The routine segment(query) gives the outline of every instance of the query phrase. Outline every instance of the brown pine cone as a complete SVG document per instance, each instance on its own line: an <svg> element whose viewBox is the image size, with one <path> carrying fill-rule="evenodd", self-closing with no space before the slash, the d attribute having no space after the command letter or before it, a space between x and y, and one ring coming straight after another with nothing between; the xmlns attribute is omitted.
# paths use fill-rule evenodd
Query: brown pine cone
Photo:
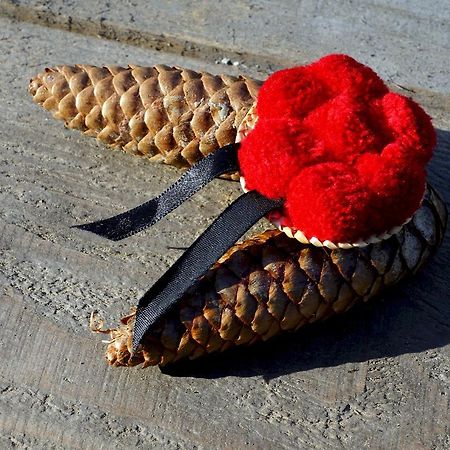
<svg viewBox="0 0 450 450"><path fill-rule="evenodd" d="M203 354L224 350L234 345L248 344L269 338L283 331L290 331L345 311L358 301L366 301L420 268L442 241L447 219L446 206L430 186L425 201L412 220L395 235L384 241L361 248L331 250L302 244L273 229L232 248L185 294L178 308L164 318L144 339L138 351L130 356L134 314L124 317L121 328L111 331L112 339L107 351L108 361L114 365L164 365L187 357L193 359ZM120 146L130 152L180 167L188 167L217 148L236 141L238 128L251 128L257 118L251 114L243 121L255 101L261 83L244 77L216 76L184 69L159 66L152 68L136 67L98 67L78 65L47 69L31 81L29 89L35 101L54 113L55 117L64 120L68 127L79 129L113 146Z"/></svg>
<svg viewBox="0 0 450 450"><path fill-rule="evenodd" d="M118 366L151 365L164 365L186 358L194 359L204 354L225 350L235 345L248 345L286 331L295 331L307 324L323 320L347 310L357 302L364 302L381 294L384 289L397 283L409 274L416 273L442 241L446 225L447 215L445 204L432 188L428 187L424 202L411 221L389 239L361 248L331 250L303 244L277 230L271 230L233 247L185 294L177 308L161 320L145 337L138 351L131 357L134 313L122 319L122 327L111 331L111 340L107 350L107 358L110 364Z"/></svg>
<svg viewBox="0 0 450 450"><path fill-rule="evenodd" d="M153 67L97 67L86 65L50 67L30 81L29 90L35 101L54 113L55 118L64 120L69 128L78 129L112 146L120 146L126 151L179 167L188 167L219 147L235 142L237 130L249 109L254 104L261 82L244 77L216 76L206 73L198 73L191 70L160 65Z"/></svg>

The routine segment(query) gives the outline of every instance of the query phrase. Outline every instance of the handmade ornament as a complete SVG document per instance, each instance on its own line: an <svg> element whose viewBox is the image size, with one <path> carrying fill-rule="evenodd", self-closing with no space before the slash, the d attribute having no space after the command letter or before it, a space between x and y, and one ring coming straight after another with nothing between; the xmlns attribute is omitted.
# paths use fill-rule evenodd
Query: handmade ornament
<svg viewBox="0 0 450 450"><path fill-rule="evenodd" d="M123 239L157 222L217 176L240 179L245 194L232 203L140 300L137 311L122 319L122 325L111 332L106 358L114 365L161 365L267 339L283 331L290 331L345 311L359 301L367 301L419 269L442 242L447 218L445 203L426 181L425 167L435 145L435 133L428 115L412 100L392 92L372 70L345 55L329 55L309 65L276 72L263 83L243 77L217 76L179 68L64 66L46 70L31 81L29 89L35 100L72 128L130 152L189 170L173 185L156 198L129 211L79 228L116 240ZM241 243L234 243L264 214L276 227Z"/></svg>

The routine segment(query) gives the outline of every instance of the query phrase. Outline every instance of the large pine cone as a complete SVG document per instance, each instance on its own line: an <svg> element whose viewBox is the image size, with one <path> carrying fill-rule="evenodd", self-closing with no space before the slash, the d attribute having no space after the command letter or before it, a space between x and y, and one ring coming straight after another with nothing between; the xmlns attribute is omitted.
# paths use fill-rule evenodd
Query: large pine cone
<svg viewBox="0 0 450 450"><path fill-rule="evenodd" d="M153 67L97 67L86 65L71 66L62 66L48 69L31 80L29 90L35 101L54 113L55 118L64 120L69 128L79 129L89 136L94 136L111 146L120 146L126 151L179 167L188 167L219 147L235 142L238 127L255 101L261 83L245 77L217 76L185 69L160 65Z"/></svg>
<svg viewBox="0 0 450 450"><path fill-rule="evenodd" d="M144 339L137 353L131 355L134 314L124 317L121 328L111 331L111 341L107 350L107 358L112 365L165 365L187 357L193 359L205 354L224 350L234 345L246 345L265 340L284 331L295 331L307 324L323 320L347 310L358 302L363 302L380 295L383 291L419 269L442 242L446 226L447 212L442 200L430 186L423 204L413 218L399 233L384 241L361 248L331 250L303 244L277 230L271 230L232 248L184 296L178 307L159 322Z"/></svg>

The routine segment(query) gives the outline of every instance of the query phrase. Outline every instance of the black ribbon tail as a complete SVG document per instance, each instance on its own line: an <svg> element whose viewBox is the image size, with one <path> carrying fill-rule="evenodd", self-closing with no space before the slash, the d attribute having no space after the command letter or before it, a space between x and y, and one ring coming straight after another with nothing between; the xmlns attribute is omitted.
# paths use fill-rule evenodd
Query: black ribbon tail
<svg viewBox="0 0 450 450"><path fill-rule="evenodd" d="M216 177L228 172L238 170L238 163L237 154L238 144L230 144L215 151L194 165L187 171L173 184L157 197L130 210L115 216L95 222L73 226L80 229L91 232L114 241L123 239L139 232L148 227L153 225L188 199Z"/></svg>
<svg viewBox="0 0 450 450"><path fill-rule="evenodd" d="M250 227L269 211L282 205L282 200L270 200L255 191L251 191L242 195L229 206L222 213L197 239L167 271L144 295L139 301L134 328L133 343L133 351L136 351L144 336L158 320L166 314L171 308L177 304L186 290L212 266Z"/></svg>

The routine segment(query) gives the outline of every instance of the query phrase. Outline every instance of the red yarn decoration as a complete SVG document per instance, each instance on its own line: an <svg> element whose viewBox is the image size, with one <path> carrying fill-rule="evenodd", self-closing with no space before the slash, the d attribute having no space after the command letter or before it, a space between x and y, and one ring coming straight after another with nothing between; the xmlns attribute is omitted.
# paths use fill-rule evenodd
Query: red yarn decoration
<svg viewBox="0 0 450 450"><path fill-rule="evenodd" d="M369 68L345 55L329 55L309 65L279 71L269 77L260 90L257 105L258 120L255 127L243 141L239 153L240 166L248 189L254 189L270 198L281 198L285 200L285 215L289 225L302 231L306 236L336 242L352 242L385 232L407 220L420 205L425 185L425 165L431 157L437 139L430 117L413 101L403 96L390 92L381 79Z"/></svg>

